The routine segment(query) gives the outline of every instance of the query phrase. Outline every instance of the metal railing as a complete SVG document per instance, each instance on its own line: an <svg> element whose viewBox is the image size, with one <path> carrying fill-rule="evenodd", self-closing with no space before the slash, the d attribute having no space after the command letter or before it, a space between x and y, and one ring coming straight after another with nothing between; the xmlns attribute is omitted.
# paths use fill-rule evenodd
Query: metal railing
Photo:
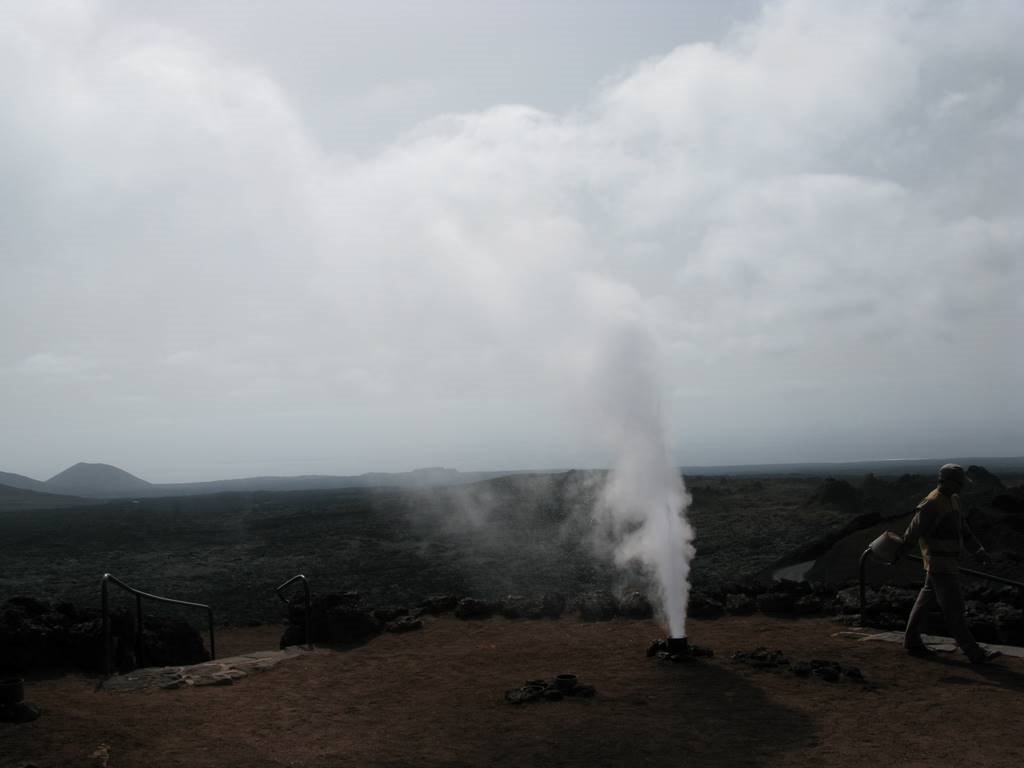
<svg viewBox="0 0 1024 768"><path fill-rule="evenodd" d="M869 555L873 555L873 551L869 546L861 555L859 563L859 586L860 620L861 626L866 626L865 612L866 608L866 565ZM959 573L1015 587L1024 592L1024 583L960 566ZM923 562L922 556L907 554L905 558L919 562ZM896 562L887 564L893 566Z"/></svg>
<svg viewBox="0 0 1024 768"><path fill-rule="evenodd" d="M275 591L281 601L290 606L290 601L283 596L282 591L296 582L301 582L304 590L305 635L307 646L309 650L313 650L313 640L311 628L311 605L310 590L308 581L303 574L299 574L289 579L277 587Z"/></svg>
<svg viewBox="0 0 1024 768"><path fill-rule="evenodd" d="M109 608L108 584L112 583L136 596L136 617L135 650L137 662L141 662L142 656L143 615L142 608L142 598L162 603L201 608L207 611L210 643L210 658L215 660L215 640L213 614L212 609L208 605L164 597L147 593L129 586L109 573L104 573L101 582L102 614L102 627L104 643L104 675L110 677L112 643Z"/></svg>

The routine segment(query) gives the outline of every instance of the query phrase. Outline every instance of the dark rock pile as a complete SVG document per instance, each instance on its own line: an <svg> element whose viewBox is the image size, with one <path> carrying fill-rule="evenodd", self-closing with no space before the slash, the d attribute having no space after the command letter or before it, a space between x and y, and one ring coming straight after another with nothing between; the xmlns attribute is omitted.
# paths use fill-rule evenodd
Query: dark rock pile
<svg viewBox="0 0 1024 768"><path fill-rule="evenodd" d="M103 640L102 618L94 612L80 609L67 602L53 603L27 596L12 597L0 606L0 669L19 672L34 669L77 667L87 671L101 671L103 667ZM121 608L111 612L110 625L114 668L121 673L144 666L181 665L209 661L209 656L199 632L185 621L145 615L141 643L137 642L136 618L132 612ZM141 659L135 656L141 650Z"/></svg>
<svg viewBox="0 0 1024 768"><path fill-rule="evenodd" d="M470 597L463 597L457 604L455 610L455 616L461 619L476 619L489 618L493 612L493 606L487 601Z"/></svg>
<svg viewBox="0 0 1024 768"><path fill-rule="evenodd" d="M385 625L385 631L392 633L404 633L422 629L423 625L422 620L411 615L406 615L395 619Z"/></svg>
<svg viewBox="0 0 1024 768"><path fill-rule="evenodd" d="M969 628L979 641L1012 645L1024 645L1024 603L1018 590L1011 587L995 587L969 584L964 587L966 615ZM865 590L865 622L868 626L891 630L903 630L919 590L886 585L876 589L869 587ZM841 621L852 624L860 622L859 586L852 586L837 592L834 605L836 613ZM929 634L949 635L940 613L926 617L924 631Z"/></svg>
<svg viewBox="0 0 1024 768"><path fill-rule="evenodd" d="M509 619L557 619L564 613L566 605L566 597L560 593L549 592L536 596L529 596L517 594L509 594L490 605L491 614L497 614ZM457 610L455 615L464 618L476 618L472 615L460 616Z"/></svg>
<svg viewBox="0 0 1024 768"><path fill-rule="evenodd" d="M634 619L648 619L652 618L654 614L653 607L645 595L637 591L625 594L619 604L619 614L625 618Z"/></svg>
<svg viewBox="0 0 1024 768"><path fill-rule="evenodd" d="M762 646L748 652L735 652L732 657L734 661L750 666L756 669L787 671L801 677L813 677L829 682L838 682L845 679L857 682L864 682L864 676L858 667L846 667L837 662L815 659L793 663L780 650L768 650Z"/></svg>
<svg viewBox="0 0 1024 768"><path fill-rule="evenodd" d="M361 596L356 591L341 594L333 593L313 596L310 606L310 630L312 637L307 640L305 606L301 599L293 599L288 605L288 625L280 641L280 648L312 642L331 644L348 645L365 642L397 621L408 623L398 609L384 609L384 616L393 615L394 619L387 621L378 618L363 606Z"/></svg>
<svg viewBox="0 0 1024 768"><path fill-rule="evenodd" d="M527 680L520 688L505 691L505 701L512 704L518 704L537 701L559 701L566 697L591 698L596 694L596 690L593 686L579 682L575 675L566 674L557 676L552 680L542 679Z"/></svg>
<svg viewBox="0 0 1024 768"><path fill-rule="evenodd" d="M571 608L582 621L607 621L618 617L644 620L654 617L654 607L643 593L632 590L619 597L608 591L589 591L570 599L557 591L536 595L509 594L497 600L450 594L428 596L413 607L390 605L373 609L365 608L358 593L330 594L313 599L313 642L344 644L364 642L380 632L405 632L422 628L421 616L451 613L463 620L482 619L496 615L515 620L556 619ZM724 615L748 615L759 611L768 615L797 616L832 616L841 623L860 624L859 586L854 584L839 588L827 584L788 580L773 581L751 579L690 591L688 617L696 619L714 619ZM1015 588L967 584L964 588L969 625L977 638L984 642L1024 645L1024 599ZM902 629L918 592L916 588L885 586L866 589L865 624L878 628ZM289 605L289 625L281 641L282 647L305 643L303 603L297 600ZM949 634L933 617L925 625L928 634Z"/></svg>
<svg viewBox="0 0 1024 768"><path fill-rule="evenodd" d="M566 608L566 597L560 593L550 592L538 596L508 595L497 601L448 594L427 596L414 607L388 605L368 610L358 592L332 593L316 596L311 601L311 642L334 644L351 644L364 642L382 632L402 633L422 629L422 615L438 615L451 612L460 619L468 620L488 618L496 614L511 619L558 619ZM307 643L304 600L297 596L288 603L287 616L288 625L280 641L281 648ZM617 602L611 597L611 604L617 612Z"/></svg>
<svg viewBox="0 0 1024 768"><path fill-rule="evenodd" d="M606 591L595 591L580 594L576 601L576 607L582 620L587 621L604 621L612 619L619 614L619 606L618 601L614 595Z"/></svg>
<svg viewBox="0 0 1024 768"><path fill-rule="evenodd" d="M668 639L655 639L649 646L646 652L647 657L653 657L660 661L678 663L687 663L692 662L699 658L711 658L715 655L712 649L688 643L681 649L671 649Z"/></svg>

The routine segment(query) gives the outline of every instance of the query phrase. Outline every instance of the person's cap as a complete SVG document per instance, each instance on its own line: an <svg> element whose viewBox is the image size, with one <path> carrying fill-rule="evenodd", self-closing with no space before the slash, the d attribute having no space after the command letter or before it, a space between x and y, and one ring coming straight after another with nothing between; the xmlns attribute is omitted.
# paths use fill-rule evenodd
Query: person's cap
<svg viewBox="0 0 1024 768"><path fill-rule="evenodd" d="M951 480L958 480L962 483L968 483L972 482L961 465L948 463L939 468L939 481Z"/></svg>

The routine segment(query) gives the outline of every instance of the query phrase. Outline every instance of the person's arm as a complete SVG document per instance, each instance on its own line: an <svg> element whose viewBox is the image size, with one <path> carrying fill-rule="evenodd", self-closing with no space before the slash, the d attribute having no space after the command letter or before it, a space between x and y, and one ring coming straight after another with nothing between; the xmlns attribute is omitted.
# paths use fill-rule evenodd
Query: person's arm
<svg viewBox="0 0 1024 768"><path fill-rule="evenodd" d="M896 555L901 556L911 552L919 538L928 535L938 521L939 517L938 504L932 500L920 505L911 519L903 535L903 542Z"/></svg>
<svg viewBox="0 0 1024 768"><path fill-rule="evenodd" d="M965 542L968 537L973 541L975 546L974 557L984 564L990 562L990 557L981 542L968 524L965 514L962 518L962 526Z"/></svg>

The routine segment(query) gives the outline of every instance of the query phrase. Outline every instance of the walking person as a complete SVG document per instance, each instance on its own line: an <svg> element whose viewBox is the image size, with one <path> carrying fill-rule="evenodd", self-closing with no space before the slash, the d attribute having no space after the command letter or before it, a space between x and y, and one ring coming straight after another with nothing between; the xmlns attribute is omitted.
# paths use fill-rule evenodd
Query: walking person
<svg viewBox="0 0 1024 768"><path fill-rule="evenodd" d="M921 638L920 628L927 612L937 605L941 609L948 629L962 650L973 664L987 663L1001 654L978 645L968 627L959 574L959 562L966 537L974 542L976 558L983 563L990 562L987 553L969 526L962 512L959 495L968 479L963 468L955 464L944 464L939 471L938 486L921 500L904 534L899 554L904 554L919 543L926 574L925 582L910 613L904 636L904 648L913 655L924 656L932 654Z"/></svg>

